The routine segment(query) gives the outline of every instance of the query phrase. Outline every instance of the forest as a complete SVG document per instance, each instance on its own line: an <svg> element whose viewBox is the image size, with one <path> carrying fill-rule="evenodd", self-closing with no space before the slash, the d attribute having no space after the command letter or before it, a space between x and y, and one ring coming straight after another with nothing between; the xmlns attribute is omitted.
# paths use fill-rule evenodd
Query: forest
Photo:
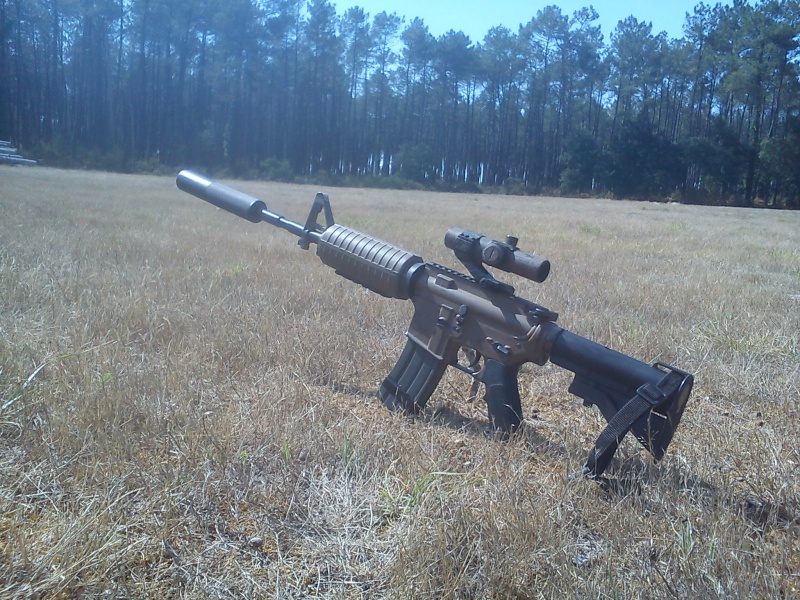
<svg viewBox="0 0 800 600"><path fill-rule="evenodd" d="M128 172L161 172L188 165L218 175L337 184L536 194L590 195L753 207L800 208L800 0L698 4L686 18L682 38L674 39L630 15L605 35L591 6L567 15L556 5L545 6L516 31L500 26L489 29L481 41L456 30L435 38L422 20L382 12L373 16L356 6L341 11L325 0L0 0L0 139L10 140L46 165Z"/></svg>

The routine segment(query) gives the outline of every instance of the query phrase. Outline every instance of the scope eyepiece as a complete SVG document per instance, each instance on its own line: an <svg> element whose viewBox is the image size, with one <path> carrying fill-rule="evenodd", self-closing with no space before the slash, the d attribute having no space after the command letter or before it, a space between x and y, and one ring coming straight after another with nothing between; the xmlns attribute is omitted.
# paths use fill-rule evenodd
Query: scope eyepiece
<svg viewBox="0 0 800 600"><path fill-rule="evenodd" d="M517 248L518 239L512 236L507 236L506 242L501 242L469 230L454 227L449 229L445 237L445 247L455 251L460 260L464 260L462 256L475 263L482 263L526 278L539 283L544 282L550 273L550 264L548 260L525 252Z"/></svg>

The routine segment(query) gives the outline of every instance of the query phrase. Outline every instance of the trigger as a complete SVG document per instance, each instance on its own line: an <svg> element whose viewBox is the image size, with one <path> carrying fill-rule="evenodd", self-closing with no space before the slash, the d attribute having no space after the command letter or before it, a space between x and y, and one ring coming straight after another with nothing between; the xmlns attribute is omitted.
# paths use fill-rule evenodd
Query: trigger
<svg viewBox="0 0 800 600"><path fill-rule="evenodd" d="M457 353L456 359L450 364L455 368L467 374L476 380L480 380L480 374L483 369L481 365L482 355L470 347L462 346Z"/></svg>
<svg viewBox="0 0 800 600"><path fill-rule="evenodd" d="M472 348L466 346L462 346L459 351L458 356L459 362L464 369L472 378L466 400L469 402L473 402L478 398L480 385L480 381L478 375L481 369L481 364L482 355Z"/></svg>
<svg viewBox="0 0 800 600"><path fill-rule="evenodd" d="M459 351L458 355L459 363L468 368L477 372L482 356L474 349L467 346L462 346Z"/></svg>

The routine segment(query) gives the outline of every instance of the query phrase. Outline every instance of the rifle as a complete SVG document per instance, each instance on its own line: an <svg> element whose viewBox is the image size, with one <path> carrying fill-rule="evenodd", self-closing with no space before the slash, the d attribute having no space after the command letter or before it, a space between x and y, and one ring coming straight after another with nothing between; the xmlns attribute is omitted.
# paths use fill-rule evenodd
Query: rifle
<svg viewBox="0 0 800 600"><path fill-rule="evenodd" d="M412 301L414 310L404 350L377 393L386 407L414 415L424 408L448 366L461 370L483 384L490 423L503 434L513 434L522 424L522 411L517 379L520 367L528 361L542 366L548 361L575 374L568 391L582 399L585 406L596 405L608 423L578 474L597 479L608 466L620 442L629 430L657 461L663 457L682 416L693 386L693 375L658 361L652 366L556 326L557 313L513 294L515 288L494 278L486 265L541 283L549 276L550 261L520 250L513 236L501 242L468 230L450 228L444 241L466 268L470 276L424 259L408 251L335 222L327 194L317 193L305 225L270 211L263 201L185 169L177 177L178 188L256 224L263 221L298 235L300 248L307 249L315 243L317 256L338 274L385 297ZM468 358L465 365L459 359L460 349ZM317 223L322 212L325 225Z"/></svg>

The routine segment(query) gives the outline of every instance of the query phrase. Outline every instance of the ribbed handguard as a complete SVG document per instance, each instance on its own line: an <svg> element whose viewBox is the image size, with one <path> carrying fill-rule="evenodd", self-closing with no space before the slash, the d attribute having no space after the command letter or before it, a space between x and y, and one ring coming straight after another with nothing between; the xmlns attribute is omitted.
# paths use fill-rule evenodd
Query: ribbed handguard
<svg viewBox="0 0 800 600"><path fill-rule="evenodd" d="M335 269L337 273L387 298L407 299L411 296L410 283L411 270L414 266L424 263L421 257L396 246L341 225L332 225L322 233L317 244L317 254L323 263Z"/></svg>

